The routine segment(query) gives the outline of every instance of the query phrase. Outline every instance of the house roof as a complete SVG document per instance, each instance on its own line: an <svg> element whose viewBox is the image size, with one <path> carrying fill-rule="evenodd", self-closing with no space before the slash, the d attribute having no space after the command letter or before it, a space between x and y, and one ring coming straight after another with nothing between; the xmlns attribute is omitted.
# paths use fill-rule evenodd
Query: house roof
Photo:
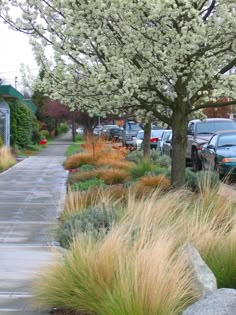
<svg viewBox="0 0 236 315"><path fill-rule="evenodd" d="M24 98L22 94L13 87L10 85L0 85L0 96L2 96L4 98L14 98L16 99L23 100L23 98Z"/></svg>

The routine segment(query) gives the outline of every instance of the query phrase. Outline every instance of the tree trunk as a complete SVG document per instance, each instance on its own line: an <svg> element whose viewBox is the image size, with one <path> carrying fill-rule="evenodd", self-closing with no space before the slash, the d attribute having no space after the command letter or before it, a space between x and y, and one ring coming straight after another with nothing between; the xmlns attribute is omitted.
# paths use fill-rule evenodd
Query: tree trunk
<svg viewBox="0 0 236 315"><path fill-rule="evenodd" d="M144 125L144 135L143 146L144 154L144 158L149 159L150 159L150 143L151 127L151 122L149 122Z"/></svg>
<svg viewBox="0 0 236 315"><path fill-rule="evenodd" d="M75 122L75 114L73 110L71 113L72 128L72 141L75 142L76 141L76 137Z"/></svg>
<svg viewBox="0 0 236 315"><path fill-rule="evenodd" d="M178 111L173 113L172 128L173 132L172 145L172 164L171 181L172 187L177 188L182 187L185 183L185 176L186 158L187 136L187 127L188 117L187 113L179 112Z"/></svg>

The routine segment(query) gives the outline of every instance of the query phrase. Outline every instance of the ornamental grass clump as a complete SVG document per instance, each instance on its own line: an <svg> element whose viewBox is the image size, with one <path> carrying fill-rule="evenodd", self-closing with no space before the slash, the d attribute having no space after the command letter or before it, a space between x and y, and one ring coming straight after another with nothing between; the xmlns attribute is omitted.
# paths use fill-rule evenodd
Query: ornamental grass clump
<svg viewBox="0 0 236 315"><path fill-rule="evenodd" d="M150 152L150 162L151 162L156 166L160 167L161 168L170 168L171 164L171 159L166 155L161 155L159 150L152 149ZM137 164L141 163L144 159L144 155L143 151L135 150L136 151L129 152L127 155L126 159L130 161L134 162Z"/></svg>
<svg viewBox="0 0 236 315"><path fill-rule="evenodd" d="M129 179L129 172L123 169L115 169L111 168L109 169L103 169L98 171L98 174L99 178L103 180L106 184L110 185L119 184L123 183Z"/></svg>
<svg viewBox="0 0 236 315"><path fill-rule="evenodd" d="M152 162L146 159L144 159L138 164L134 164L130 169L130 174L133 179L136 179L141 177L147 175L147 173L152 172L155 168L155 167Z"/></svg>
<svg viewBox="0 0 236 315"><path fill-rule="evenodd" d="M111 207L111 205L115 207L120 207L120 203L122 206L126 203L128 196L128 191L124 187L121 186L117 187L109 187L105 189L97 187L92 190L84 191L85 192L79 191L73 191L69 188L66 195L64 208L60 217L62 223L70 217L86 208L98 206L99 207L105 206L107 208Z"/></svg>
<svg viewBox="0 0 236 315"><path fill-rule="evenodd" d="M3 171L14 165L16 162L16 160L12 154L10 150L10 149L5 146L1 146L3 147L0 147L0 171Z"/></svg>
<svg viewBox="0 0 236 315"><path fill-rule="evenodd" d="M216 187L206 188L205 192L201 191L197 194L187 190L170 191L163 193L160 189L136 199L135 190L130 189L126 202L122 204L123 219L119 220L110 230L98 237L90 233L78 233L74 241L70 245L71 250L58 262L51 266L40 275L36 290L36 299L38 304L47 307L59 307L70 310L95 314L121 315L125 314L152 315L178 315L199 296L187 257L183 250L186 244L191 243L199 252L205 261L215 274L219 286L235 288L236 237L236 219L235 204L230 198L220 195Z"/></svg>
<svg viewBox="0 0 236 315"><path fill-rule="evenodd" d="M118 169L118 168L121 169L129 170L134 164L131 162L124 160L119 160L115 158L111 158L104 156L99 158L96 163L97 166L105 166L112 167Z"/></svg>
<svg viewBox="0 0 236 315"><path fill-rule="evenodd" d="M136 182L134 187L135 187L137 195L140 196L150 193L154 192L157 188L158 189L161 191L165 191L169 189L170 189L171 183L169 177L168 179L165 175L159 174L161 175L151 176L144 176L142 177Z"/></svg>
<svg viewBox="0 0 236 315"><path fill-rule="evenodd" d="M71 174L69 177L69 183L71 184L81 181L79 182L85 181L87 180L96 178L98 175L98 174L97 170L90 170L86 171L83 171Z"/></svg>
<svg viewBox="0 0 236 315"><path fill-rule="evenodd" d="M83 165L87 164L94 165L96 161L98 158L98 156L94 156L93 154L84 152L82 153L80 153L69 156L64 163L64 165L65 169L69 170L70 169L75 169Z"/></svg>
<svg viewBox="0 0 236 315"><path fill-rule="evenodd" d="M134 235L133 227L121 225L113 228L103 239L95 239L91 236L78 237L73 244L70 252L66 253L60 261L43 272L39 279L35 292L37 297L37 306L55 307L76 311L90 312L92 314L98 314L121 315L125 314L152 315L180 314L196 297L192 283L192 271L187 265L181 251L174 251L175 246L174 237L169 233L159 234L151 240L148 235L138 233ZM144 244L143 239L147 240Z"/></svg>

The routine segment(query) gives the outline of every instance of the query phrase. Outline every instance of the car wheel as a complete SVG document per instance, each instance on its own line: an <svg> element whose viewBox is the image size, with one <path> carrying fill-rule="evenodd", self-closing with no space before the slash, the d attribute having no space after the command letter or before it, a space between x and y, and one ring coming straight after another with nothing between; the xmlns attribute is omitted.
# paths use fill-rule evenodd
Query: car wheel
<svg viewBox="0 0 236 315"><path fill-rule="evenodd" d="M201 160L200 160L196 149L194 149L192 153L192 167L193 171L195 171L196 172L201 170L202 169L202 165Z"/></svg>

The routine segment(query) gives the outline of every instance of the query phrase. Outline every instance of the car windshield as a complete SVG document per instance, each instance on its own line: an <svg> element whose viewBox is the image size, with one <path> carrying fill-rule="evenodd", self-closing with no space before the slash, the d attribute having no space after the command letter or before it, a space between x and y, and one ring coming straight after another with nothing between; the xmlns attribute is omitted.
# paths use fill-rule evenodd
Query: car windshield
<svg viewBox="0 0 236 315"><path fill-rule="evenodd" d="M115 125L105 125L104 124L103 129L109 130L107 129L119 128Z"/></svg>
<svg viewBox="0 0 236 315"><path fill-rule="evenodd" d="M173 131L165 131L162 137L163 142L164 141L169 137L172 132Z"/></svg>
<svg viewBox="0 0 236 315"><path fill-rule="evenodd" d="M218 143L218 147L219 147L236 146L236 133L232 133L230 134L220 135L219 138Z"/></svg>
<svg viewBox="0 0 236 315"><path fill-rule="evenodd" d="M127 122L126 125L126 130L129 131L138 131L143 129L141 128L139 123L133 122Z"/></svg>
<svg viewBox="0 0 236 315"><path fill-rule="evenodd" d="M208 121L204 122L205 121L197 123L196 129L196 133L199 134L213 134L219 131L227 130L236 129L236 122L232 121L214 121L210 122Z"/></svg>

